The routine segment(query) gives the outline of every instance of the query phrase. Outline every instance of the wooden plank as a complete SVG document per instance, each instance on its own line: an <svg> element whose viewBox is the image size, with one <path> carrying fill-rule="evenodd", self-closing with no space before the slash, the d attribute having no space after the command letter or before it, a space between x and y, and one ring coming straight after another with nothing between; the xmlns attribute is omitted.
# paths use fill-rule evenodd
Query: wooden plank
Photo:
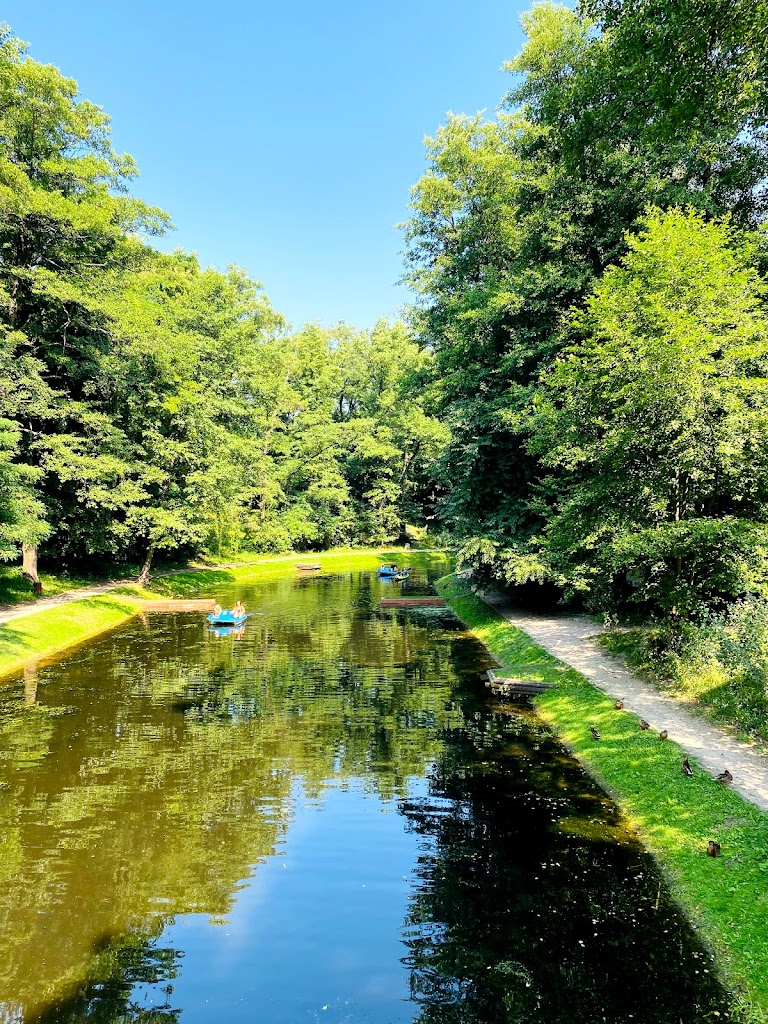
<svg viewBox="0 0 768 1024"><path fill-rule="evenodd" d="M215 599L212 598L208 599L182 599L148 600L143 603L144 610L149 612L172 611L188 612L201 611L212 611L216 603Z"/></svg>
<svg viewBox="0 0 768 1024"><path fill-rule="evenodd" d="M321 570L322 567L320 563L314 564L298 564L294 567L300 571L314 571Z"/></svg>
<svg viewBox="0 0 768 1024"><path fill-rule="evenodd" d="M445 600L435 597L412 597L408 598L382 598L380 603L382 608L389 607L445 607Z"/></svg>

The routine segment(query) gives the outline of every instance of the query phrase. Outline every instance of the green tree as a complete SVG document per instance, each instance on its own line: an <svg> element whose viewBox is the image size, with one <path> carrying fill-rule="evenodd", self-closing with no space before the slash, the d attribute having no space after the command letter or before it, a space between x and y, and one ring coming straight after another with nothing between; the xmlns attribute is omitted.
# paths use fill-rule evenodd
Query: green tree
<svg viewBox="0 0 768 1024"><path fill-rule="evenodd" d="M107 116L91 103L77 100L77 85L52 67L30 60L23 45L5 30L0 37L0 314L2 330L3 416L9 423L5 431L8 468L3 474L4 506L21 503L30 528L7 531L3 557L11 557L16 544L40 540L49 529L67 530L59 515L68 498L60 493L63 480L49 473L58 461L90 459L89 473L102 457L94 436L101 437L109 429L89 407L88 390L108 341L104 277L133 267L144 249L137 235L163 230L165 216L126 194L126 184L135 173L133 161L112 151ZM22 396L14 394L14 382L23 379ZM15 513L6 513L6 519L19 520ZM32 469L42 463L43 475Z"/></svg>
<svg viewBox="0 0 768 1024"><path fill-rule="evenodd" d="M764 312L765 286L754 269L755 242L722 223L706 222L700 213L672 209L665 213L649 210L640 233L628 240L629 251L621 265L607 270L573 324L583 339L565 351L544 378L544 389L536 397L530 447L551 471L535 499L547 521L538 548L547 571L569 587L591 592L602 602L628 580L636 595L676 614L751 591L763 590L768 582L766 500L768 493L768 468L764 440L768 426L768 320Z"/></svg>

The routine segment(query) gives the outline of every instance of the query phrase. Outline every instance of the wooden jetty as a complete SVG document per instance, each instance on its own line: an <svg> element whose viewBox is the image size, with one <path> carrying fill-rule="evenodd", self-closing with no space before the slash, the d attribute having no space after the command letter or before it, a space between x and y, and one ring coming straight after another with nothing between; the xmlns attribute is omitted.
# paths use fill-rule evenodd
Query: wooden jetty
<svg viewBox="0 0 768 1024"><path fill-rule="evenodd" d="M215 606L216 602L214 598L207 599L183 599L149 600L143 602L143 610L150 612L159 612L172 611L185 612L212 611Z"/></svg>
<svg viewBox="0 0 768 1024"><path fill-rule="evenodd" d="M300 564L296 564L295 568L299 571L316 571L321 570L322 567L320 563L304 563Z"/></svg>
<svg viewBox="0 0 768 1024"><path fill-rule="evenodd" d="M487 678L486 685L497 696L534 695L542 693L549 689L553 689L556 684L539 681L500 677L495 674L492 670L488 670L486 674Z"/></svg>
<svg viewBox="0 0 768 1024"><path fill-rule="evenodd" d="M393 607L405 608L414 607L445 607L446 603L442 598L426 596L424 597L410 597L388 598L382 598L380 603L382 608Z"/></svg>

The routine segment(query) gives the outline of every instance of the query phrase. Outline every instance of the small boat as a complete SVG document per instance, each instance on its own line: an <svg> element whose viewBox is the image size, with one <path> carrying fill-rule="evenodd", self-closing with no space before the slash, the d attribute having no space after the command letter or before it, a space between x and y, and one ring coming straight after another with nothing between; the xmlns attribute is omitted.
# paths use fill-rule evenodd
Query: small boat
<svg viewBox="0 0 768 1024"><path fill-rule="evenodd" d="M409 569L404 569L395 574L394 579L397 581L405 581L409 579L411 570Z"/></svg>
<svg viewBox="0 0 768 1024"><path fill-rule="evenodd" d="M238 638L244 634L244 622L239 625L221 626L211 626L209 632L215 637L220 638L232 635Z"/></svg>
<svg viewBox="0 0 768 1024"><path fill-rule="evenodd" d="M395 578L401 570L396 567L398 566L385 565L381 565L377 571L378 576L386 578Z"/></svg>
<svg viewBox="0 0 768 1024"><path fill-rule="evenodd" d="M223 611L217 614L212 613L207 616L207 620L210 624L218 626L237 626L243 624L247 620L248 615L235 616L232 611Z"/></svg>
<svg viewBox="0 0 768 1024"><path fill-rule="evenodd" d="M300 564L296 564L295 568L299 571L316 571L321 570L322 567L320 563L304 563Z"/></svg>

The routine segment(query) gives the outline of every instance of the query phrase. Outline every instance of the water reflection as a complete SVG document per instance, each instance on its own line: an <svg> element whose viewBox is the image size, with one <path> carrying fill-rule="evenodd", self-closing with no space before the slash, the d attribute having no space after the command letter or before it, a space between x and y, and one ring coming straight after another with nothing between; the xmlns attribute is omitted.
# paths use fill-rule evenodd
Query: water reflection
<svg viewBox="0 0 768 1024"><path fill-rule="evenodd" d="M212 636L201 616L149 615L53 664L28 672L0 696L0 1023L85 1022L208 1020L423 1022L572 1021L692 1021L726 1009L708 966L646 857L624 833L612 807L531 716L497 714L486 706L476 673L489 665L487 653L440 611L382 613L378 597L393 590L370 575L283 579L216 596L226 605L243 596L252 615L242 635ZM412 593L424 589L446 566L437 562L413 574Z"/></svg>

